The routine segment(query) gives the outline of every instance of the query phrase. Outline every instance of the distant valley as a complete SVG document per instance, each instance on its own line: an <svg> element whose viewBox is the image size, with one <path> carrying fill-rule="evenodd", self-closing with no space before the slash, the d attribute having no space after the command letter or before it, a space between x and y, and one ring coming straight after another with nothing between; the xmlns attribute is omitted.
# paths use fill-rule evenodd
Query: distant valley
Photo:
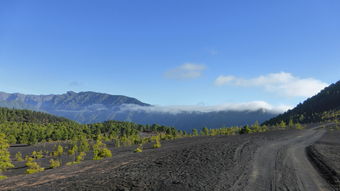
<svg viewBox="0 0 340 191"><path fill-rule="evenodd" d="M203 112L197 111L187 111L173 112L158 110L156 106L151 105L130 97L119 95L115 95L93 92L74 92L70 91L60 95L28 95L17 93L12 94L3 92L0 92L0 106L4 107L20 109L27 109L45 112L77 121L81 123L88 123L101 122L109 120L129 121L141 124L157 124L175 127L179 129L191 131L194 127L198 129L205 127L212 128L219 128L225 126L253 124L257 119L261 123L279 114L262 108L250 110L230 110L208 111Z"/></svg>

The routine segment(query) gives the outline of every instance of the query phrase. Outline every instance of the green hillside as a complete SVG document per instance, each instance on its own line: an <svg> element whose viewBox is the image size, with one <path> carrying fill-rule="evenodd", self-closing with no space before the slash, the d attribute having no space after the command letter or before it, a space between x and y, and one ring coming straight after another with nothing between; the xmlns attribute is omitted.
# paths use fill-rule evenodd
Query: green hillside
<svg viewBox="0 0 340 191"><path fill-rule="evenodd" d="M58 117L50 114L28 110L11 109L5 108L0 108L0 123L7 122L21 122L40 123L46 123L65 122L70 122L71 120L62 117Z"/></svg>
<svg viewBox="0 0 340 191"><path fill-rule="evenodd" d="M131 122L107 121L102 123L88 124L81 124L67 119L54 116L49 114L27 110L23 110L0 108L0 132L5 134L10 143L33 144L40 142L68 140L72 140L76 138L83 137L91 140L95 139L100 135L107 139L114 140L112 139L121 140L124 142L128 141L133 144L136 140L140 141L141 137L139 136L140 132L144 132L163 133L168 135L175 136L184 133L182 132L170 127L162 126L156 124L152 125L141 125Z"/></svg>
<svg viewBox="0 0 340 191"><path fill-rule="evenodd" d="M308 99L301 104L297 105L294 109L290 110L267 121L263 124L269 125L273 125L279 123L283 121L287 123L291 120L295 122L304 123L318 122L330 120L339 119L340 117L340 81L331 85L326 88L316 95Z"/></svg>

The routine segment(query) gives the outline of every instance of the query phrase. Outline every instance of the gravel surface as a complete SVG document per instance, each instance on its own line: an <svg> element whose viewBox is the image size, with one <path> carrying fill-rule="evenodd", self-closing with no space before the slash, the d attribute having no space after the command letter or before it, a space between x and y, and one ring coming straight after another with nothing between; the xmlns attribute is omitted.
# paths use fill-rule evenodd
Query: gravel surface
<svg viewBox="0 0 340 191"><path fill-rule="evenodd" d="M334 190L340 191L340 131L328 131L321 139L311 146L307 148L308 155L315 166L319 171L322 176L327 180Z"/></svg>
<svg viewBox="0 0 340 191"><path fill-rule="evenodd" d="M310 129L306 130L297 130L275 131L265 133L235 136L196 137L179 139L162 143L162 148L152 150L151 145L146 145L142 153L133 153L134 147L111 148L114 157L98 161L86 160L80 164L71 166L65 166L55 169L50 169L40 173L29 175L20 175L12 170L8 179L0 181L0 190L177 190L268 190L330 190L325 182L307 159L305 148L317 141L326 131L322 129ZM26 146L26 150L35 149Z"/></svg>

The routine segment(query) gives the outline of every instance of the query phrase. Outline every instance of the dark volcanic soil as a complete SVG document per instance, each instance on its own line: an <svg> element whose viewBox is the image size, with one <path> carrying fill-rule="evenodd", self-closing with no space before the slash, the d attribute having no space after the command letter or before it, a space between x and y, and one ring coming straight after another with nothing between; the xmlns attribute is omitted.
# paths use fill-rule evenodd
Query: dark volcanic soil
<svg viewBox="0 0 340 191"><path fill-rule="evenodd" d="M340 131L330 131L325 134L321 139L311 146L307 148L307 151L311 160L316 167L320 172L323 177L332 185L333 189L339 191L340 189Z"/></svg>
<svg viewBox="0 0 340 191"><path fill-rule="evenodd" d="M315 170L308 161L304 149L315 142L324 134L325 130L308 129L304 130L275 131L259 134L235 136L197 137L180 139L163 143L161 149L152 149L150 145L141 153L133 153L133 147L118 148L111 148L114 157L98 161L88 160L76 165L47 170L41 173L29 175L17 175L14 171L10 172L11 177L0 182L0 190L177 190L296 190L308 190L308 185L315 185L320 186L325 190L329 190Z"/></svg>

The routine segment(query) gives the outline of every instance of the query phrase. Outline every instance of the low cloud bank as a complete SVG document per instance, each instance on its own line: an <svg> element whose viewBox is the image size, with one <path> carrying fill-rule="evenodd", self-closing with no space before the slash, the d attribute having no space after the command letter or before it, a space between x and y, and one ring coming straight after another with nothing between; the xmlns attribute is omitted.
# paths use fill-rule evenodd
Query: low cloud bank
<svg viewBox="0 0 340 191"><path fill-rule="evenodd" d="M151 113L162 113L177 114L184 113L201 112L206 113L210 112L233 111L253 111L264 110L264 111L277 114L282 113L292 108L292 106L282 105L274 106L266 102L262 101L252 101L254 102L238 103L228 103L219 105L209 106L194 106L196 105L188 106L190 105L184 106L142 106L131 104L125 104L120 107L121 112L128 111L133 111L137 112L139 111Z"/></svg>

